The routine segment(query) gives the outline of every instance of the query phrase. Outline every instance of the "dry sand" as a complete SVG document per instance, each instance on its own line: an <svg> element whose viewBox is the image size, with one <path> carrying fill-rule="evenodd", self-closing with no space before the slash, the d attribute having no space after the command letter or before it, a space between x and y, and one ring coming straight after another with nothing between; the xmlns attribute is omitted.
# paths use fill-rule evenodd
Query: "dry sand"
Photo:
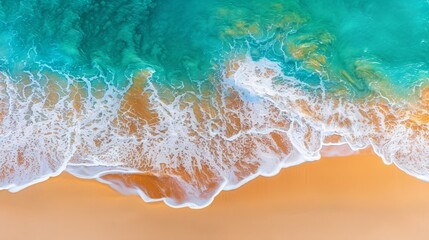
<svg viewBox="0 0 429 240"><path fill-rule="evenodd" d="M18 193L0 192L0 221L1 239L29 239L34 240L67 239L119 239L123 240L146 239L223 239L360 239L429 239L429 231L425 230L429 221L429 184L409 176L392 166L385 166L379 158L369 154L361 154L347 157L328 158L286 169L276 176L271 178L260 177L236 190L221 193L209 207L200 210L182 209L172 209L161 203L145 203L135 196L121 196L109 187L94 181L76 179L66 174L26 189Z"/></svg>

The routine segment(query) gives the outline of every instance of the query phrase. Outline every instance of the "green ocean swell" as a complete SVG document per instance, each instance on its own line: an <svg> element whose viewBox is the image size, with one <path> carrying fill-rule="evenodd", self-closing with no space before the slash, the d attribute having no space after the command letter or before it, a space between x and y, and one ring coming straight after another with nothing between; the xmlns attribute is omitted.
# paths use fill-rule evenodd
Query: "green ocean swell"
<svg viewBox="0 0 429 240"><path fill-rule="evenodd" d="M37 71L42 65L75 76L95 76L101 73L108 77L102 81L120 87L128 85L128 76L141 69L151 68L156 70L156 81L169 87L210 88L209 76L218 73L226 61L248 52L255 59L265 57L280 64L286 75L293 76L308 86L322 87L331 92L363 97L375 92L407 97L415 86L426 82L429 74L429 3L422 0L403 1L397 0L301 0L284 0L274 1L258 0L234 1L220 0L206 1L190 0L186 1L168 0L161 1L149 0L75 1L59 0L0 0L0 70L9 72L12 76L18 76L24 71Z"/></svg>

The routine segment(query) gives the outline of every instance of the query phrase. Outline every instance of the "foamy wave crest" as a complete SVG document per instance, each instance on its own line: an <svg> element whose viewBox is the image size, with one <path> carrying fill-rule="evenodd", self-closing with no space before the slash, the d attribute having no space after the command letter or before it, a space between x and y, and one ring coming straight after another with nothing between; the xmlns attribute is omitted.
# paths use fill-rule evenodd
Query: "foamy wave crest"
<svg viewBox="0 0 429 240"><path fill-rule="evenodd" d="M392 104L382 97L374 96L365 100L351 100L327 92L321 87L308 90L296 79L284 75L277 63L264 59L256 61L247 56L227 63L218 80L214 80L214 88L198 96L192 91L183 91L179 94L163 87L150 80L154 71L150 69L143 70L134 76L129 87L124 91L109 86L98 91L96 86L91 86L91 79L78 80L68 76L63 76L66 81L43 72L33 73L27 72L17 79L12 79L5 72L0 75L0 173L0 188L15 191L58 174L65 170L78 177L99 180L126 194L138 194L146 201L165 201L169 206L198 208L208 205L221 190L233 189L260 175L269 176L276 174L281 168L319 159L324 146L348 144L353 151L371 146L386 163L394 163L409 174L425 180L429 180L429 174L426 166L429 159L427 117L427 103L424 89L418 102Z"/></svg>

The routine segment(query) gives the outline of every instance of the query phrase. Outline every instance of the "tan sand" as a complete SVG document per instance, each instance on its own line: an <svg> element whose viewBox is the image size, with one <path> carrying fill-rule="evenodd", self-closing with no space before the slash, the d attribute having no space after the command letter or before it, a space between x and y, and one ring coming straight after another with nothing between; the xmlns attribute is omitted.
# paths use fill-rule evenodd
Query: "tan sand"
<svg viewBox="0 0 429 240"><path fill-rule="evenodd" d="M145 203L135 196L122 196L106 186L94 181L78 180L66 174L29 188L15 194L0 191L0 221L1 239L41 239L45 240L56 239L66 240L71 239L122 239L126 240L145 239L296 239L429 239L429 233L426 229L429 222L429 184L408 176L393 166L386 166L377 158L367 153L356 156L324 159L283 170L279 175L271 178L259 178L236 190L221 193L210 207L201 210L181 209L172 209L161 203Z"/></svg>

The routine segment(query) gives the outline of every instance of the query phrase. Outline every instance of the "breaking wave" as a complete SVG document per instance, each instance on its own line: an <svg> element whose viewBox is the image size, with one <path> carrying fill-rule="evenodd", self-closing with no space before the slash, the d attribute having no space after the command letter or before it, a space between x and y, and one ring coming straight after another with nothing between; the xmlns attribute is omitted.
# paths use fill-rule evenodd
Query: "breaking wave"
<svg viewBox="0 0 429 240"><path fill-rule="evenodd" d="M0 188L16 191L66 171L80 178L96 179L125 194L138 194L146 201L165 201L169 206L199 208L208 205L221 190L233 189L260 175L269 176L275 175L280 169L309 161L320 159L322 147L347 144L353 151L370 146L388 164L393 163L409 174L424 180L429 180L428 162L429 156L428 142L429 92L422 86L415 89L419 97L414 100L389 100L379 92L364 99L355 99L327 93L323 86L310 87L293 77L285 75L278 63L264 58L255 61L247 54L224 63L210 79L214 87L199 94L185 87L178 93L154 81L154 68L143 69L132 76L129 86L122 90L110 85L102 87L93 86L91 79L78 79L68 75L62 76L44 69L34 73L28 72L13 78L4 71L0 75L0 150L2 157L0 164Z"/></svg>

